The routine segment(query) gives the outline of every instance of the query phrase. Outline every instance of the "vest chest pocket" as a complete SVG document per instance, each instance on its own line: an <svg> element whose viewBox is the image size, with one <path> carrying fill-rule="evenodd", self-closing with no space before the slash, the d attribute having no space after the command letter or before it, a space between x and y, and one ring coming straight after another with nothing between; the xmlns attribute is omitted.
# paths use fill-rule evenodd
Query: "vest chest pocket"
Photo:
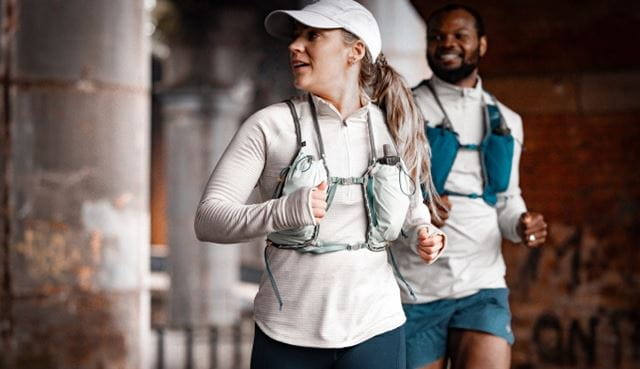
<svg viewBox="0 0 640 369"><path fill-rule="evenodd" d="M308 154L305 146L301 147L291 165L283 169L280 175L278 185L275 190L273 198L276 198L290 194L301 188L310 187L314 187L324 181L327 182L327 176L322 160L314 160L313 156ZM277 244L282 248L300 248L301 245L314 241L317 235L317 226L311 225L273 232L268 235L268 239Z"/></svg>
<svg viewBox="0 0 640 369"><path fill-rule="evenodd" d="M397 239L400 233L410 205L411 194L415 191L415 187L402 164L398 163L397 165L385 165L377 164L372 167L365 183L367 209L369 213L369 248L374 251L383 250L390 241Z"/></svg>

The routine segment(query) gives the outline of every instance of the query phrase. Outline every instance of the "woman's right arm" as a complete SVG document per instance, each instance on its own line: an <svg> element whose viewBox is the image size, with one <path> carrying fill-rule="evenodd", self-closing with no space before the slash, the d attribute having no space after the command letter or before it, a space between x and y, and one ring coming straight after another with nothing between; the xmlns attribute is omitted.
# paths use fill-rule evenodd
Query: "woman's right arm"
<svg viewBox="0 0 640 369"><path fill-rule="evenodd" d="M254 114L241 127L227 148L210 176L195 216L195 232L198 239L206 242L229 243L241 242L265 235L274 231L314 224L309 201L311 188L304 188L285 196L256 204L245 205L250 193L261 178L265 166L269 143L269 136L264 124L260 122L259 114Z"/></svg>

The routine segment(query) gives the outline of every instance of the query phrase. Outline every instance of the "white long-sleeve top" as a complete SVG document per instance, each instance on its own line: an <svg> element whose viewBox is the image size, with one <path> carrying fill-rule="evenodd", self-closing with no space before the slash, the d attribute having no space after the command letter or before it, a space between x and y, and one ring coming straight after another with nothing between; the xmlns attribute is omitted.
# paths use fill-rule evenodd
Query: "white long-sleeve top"
<svg viewBox="0 0 640 369"><path fill-rule="evenodd" d="M452 207L449 216L441 230L447 235L448 244L441 257L433 265L425 266L415 253L407 252L407 248L398 248L397 259L400 271L413 288L417 299L413 299L403 287L402 296L404 303L424 303L440 299L465 297L485 288L496 288L507 287L504 276L506 269L501 250L502 237L515 242L520 242L516 229L520 215L527 210L519 186L519 164L523 140L522 122L520 116L499 102L499 107L515 140L511 174L509 186L505 192L497 194L498 201L495 207L490 206L481 198L449 196ZM474 88L462 88L445 82L433 76L432 83L449 117L461 144L480 144L485 134L483 115L484 101L494 101L484 92L480 78ZM479 151L459 150L451 171L445 183L445 190L466 194L483 192L483 180ZM429 126L435 126L441 123L444 117L428 87L423 85L414 90L416 102Z"/></svg>
<svg viewBox="0 0 640 369"><path fill-rule="evenodd" d="M330 348L351 346L402 325L405 319L400 302L399 289L385 252L373 252L366 249L319 254L307 254L269 247L267 256L283 300L282 311L267 276L263 275L254 304L254 315L257 325L269 336L278 341L299 346ZM263 236L274 231L314 224L309 201L310 187L276 199L272 199L280 171L290 163L297 151L294 124L288 107L281 103L264 108L253 115L242 125L212 173L197 211L195 223L196 234L200 240L221 243L237 242ZM370 111L378 158L382 155L382 144L392 143L381 109L369 102L348 117L342 117L334 106L313 95L326 152L326 160L331 176L360 177L368 167L370 147L366 118ZM362 188L358 185L338 186L330 208L321 222L318 239L358 243L365 240L367 221ZM318 143L307 98L298 98L293 100L300 118L302 137L311 152L317 152ZM421 203L420 191L416 191L404 228L406 232L415 233L418 226L429 224L429 213ZM256 204L246 204L249 195L256 185L263 201Z"/></svg>

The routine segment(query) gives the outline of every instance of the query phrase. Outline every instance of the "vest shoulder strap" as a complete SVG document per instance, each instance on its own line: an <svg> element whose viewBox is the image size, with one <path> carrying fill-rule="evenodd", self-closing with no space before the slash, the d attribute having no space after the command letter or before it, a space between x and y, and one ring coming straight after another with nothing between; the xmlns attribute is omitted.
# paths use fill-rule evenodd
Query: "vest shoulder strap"
<svg viewBox="0 0 640 369"><path fill-rule="evenodd" d="M489 121L490 129L495 132L502 135L506 135L510 134L510 130L506 123L506 122L499 106L498 99L492 94L485 90L483 92L486 100L485 107L486 113L486 117Z"/></svg>
<svg viewBox="0 0 640 369"><path fill-rule="evenodd" d="M444 115L444 119L442 123L445 129L447 129L453 131L453 126L449 117L432 84L431 85L431 80L425 80L423 83L428 89L434 98L439 108L443 114Z"/></svg>
<svg viewBox="0 0 640 369"><path fill-rule="evenodd" d="M291 99L290 99L283 101L286 103L290 110L293 119L296 135L297 147L299 148L305 146L305 142L302 141L301 131L299 118L293 102Z"/></svg>

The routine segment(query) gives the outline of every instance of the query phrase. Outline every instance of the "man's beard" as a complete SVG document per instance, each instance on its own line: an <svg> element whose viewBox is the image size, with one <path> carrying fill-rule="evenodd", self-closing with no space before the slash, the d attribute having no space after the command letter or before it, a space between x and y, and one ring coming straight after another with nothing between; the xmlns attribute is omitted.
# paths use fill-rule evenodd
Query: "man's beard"
<svg viewBox="0 0 640 369"><path fill-rule="evenodd" d="M468 59L463 57L463 62L458 68L452 69L441 68L437 61L433 60L432 55L427 54L429 65L435 75L439 78L449 83L454 84L470 76L478 67L481 58L479 54L479 47L474 52L471 58Z"/></svg>

